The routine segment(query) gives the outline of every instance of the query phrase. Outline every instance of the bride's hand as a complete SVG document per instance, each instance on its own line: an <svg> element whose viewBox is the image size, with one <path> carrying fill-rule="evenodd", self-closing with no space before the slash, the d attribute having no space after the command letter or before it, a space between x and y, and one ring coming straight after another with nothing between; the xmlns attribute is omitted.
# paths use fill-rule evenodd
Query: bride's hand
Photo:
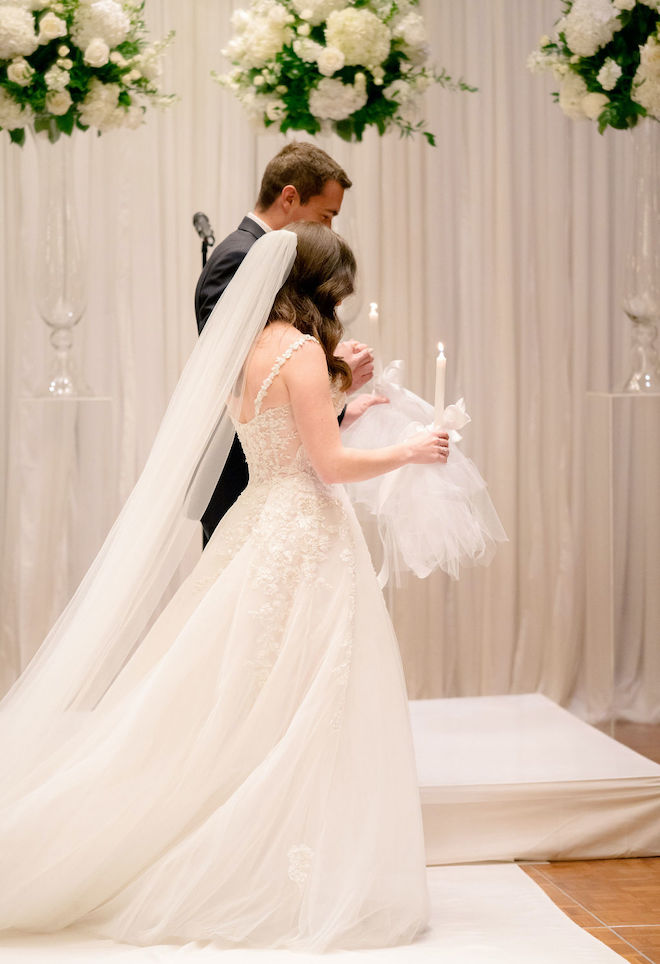
<svg viewBox="0 0 660 964"><path fill-rule="evenodd" d="M410 449L409 463L418 464L447 463L449 449L449 438L448 433L435 428L424 431L412 437L407 443Z"/></svg>

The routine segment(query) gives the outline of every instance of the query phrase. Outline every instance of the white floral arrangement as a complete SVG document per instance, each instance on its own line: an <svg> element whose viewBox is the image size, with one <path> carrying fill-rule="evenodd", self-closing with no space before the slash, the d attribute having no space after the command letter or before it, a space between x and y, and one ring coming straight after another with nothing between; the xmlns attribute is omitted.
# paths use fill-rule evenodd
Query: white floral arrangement
<svg viewBox="0 0 660 964"><path fill-rule="evenodd" d="M552 37L543 36L528 60L528 68L535 73L550 70L559 82L559 89L554 95L565 114L572 119L588 119L596 121L601 134L608 126L618 129L634 128L640 118L646 116L660 120L660 0L565 0L563 15L556 25Z"/></svg>
<svg viewBox="0 0 660 964"><path fill-rule="evenodd" d="M24 144L26 127L47 132L52 142L62 134L70 135L76 127L83 130L93 127L100 133L119 127L139 127L149 104L164 106L172 101L172 97L161 94L158 83L162 71L161 57L173 34L156 43L148 44L143 16L144 0L0 0L0 129L7 130L13 143Z"/></svg>
<svg viewBox="0 0 660 964"><path fill-rule="evenodd" d="M475 90L461 80L454 82L444 70L438 73L428 65L429 49L426 28L418 9L418 0L253 0L247 9L237 9L231 18L235 33L224 53L235 68L225 75L214 74L215 79L235 93L253 120L268 127L275 124L282 133L290 129L314 133L331 128L346 140L361 140L365 128L373 124L381 135L394 126L404 135L421 132L432 145L435 140L419 117L420 95L434 82L450 89Z"/></svg>

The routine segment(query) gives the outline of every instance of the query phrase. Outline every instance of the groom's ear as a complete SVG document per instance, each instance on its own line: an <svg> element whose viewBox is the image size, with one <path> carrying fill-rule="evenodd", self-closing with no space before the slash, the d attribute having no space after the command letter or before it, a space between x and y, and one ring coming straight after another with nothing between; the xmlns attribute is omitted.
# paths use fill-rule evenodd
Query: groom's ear
<svg viewBox="0 0 660 964"><path fill-rule="evenodd" d="M297 189L292 185L286 185L282 190L280 194L280 200L286 213L290 213L293 208L300 205L300 198Z"/></svg>

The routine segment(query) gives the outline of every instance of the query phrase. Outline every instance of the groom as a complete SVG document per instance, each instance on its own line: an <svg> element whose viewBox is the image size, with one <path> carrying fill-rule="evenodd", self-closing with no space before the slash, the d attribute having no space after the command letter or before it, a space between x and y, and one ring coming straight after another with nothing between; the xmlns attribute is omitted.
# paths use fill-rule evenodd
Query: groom
<svg viewBox="0 0 660 964"><path fill-rule="evenodd" d="M266 166L254 212L247 213L238 227L215 248L201 274L195 291L195 309L198 329L200 333L218 300L254 242L267 231L281 229L298 220L316 221L330 226L334 217L339 213L344 193L352 183L345 172L326 152L308 142L292 142L284 147ZM237 437L235 437L221 476L202 519L205 545L221 519L245 488L248 481L247 463ZM373 376L373 355L366 346L349 341L338 346L337 353L350 365L353 375L352 391L356 391Z"/></svg>

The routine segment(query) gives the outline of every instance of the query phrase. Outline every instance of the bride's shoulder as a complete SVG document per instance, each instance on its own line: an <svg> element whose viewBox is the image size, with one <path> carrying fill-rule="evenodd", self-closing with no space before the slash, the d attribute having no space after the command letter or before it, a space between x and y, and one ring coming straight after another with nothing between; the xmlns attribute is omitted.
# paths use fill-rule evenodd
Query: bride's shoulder
<svg viewBox="0 0 660 964"><path fill-rule="evenodd" d="M291 324L279 321L270 323L264 330L260 338L259 347L263 350L276 356L287 355L291 349L296 349L306 347L318 349L323 354L323 350L317 339L303 333ZM308 352L296 352L300 357L304 357Z"/></svg>

